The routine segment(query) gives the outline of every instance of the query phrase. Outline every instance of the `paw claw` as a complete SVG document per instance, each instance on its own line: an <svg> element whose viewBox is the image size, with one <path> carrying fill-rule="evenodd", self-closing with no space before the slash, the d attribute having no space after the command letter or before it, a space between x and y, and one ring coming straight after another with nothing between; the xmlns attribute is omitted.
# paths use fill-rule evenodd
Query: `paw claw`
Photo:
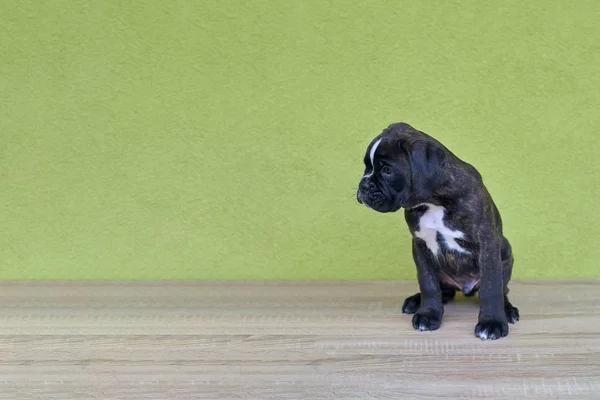
<svg viewBox="0 0 600 400"><path fill-rule="evenodd" d="M441 325L441 315L434 311L424 311L415 313L412 320L413 327L417 330L422 331L431 331L439 329Z"/></svg>
<svg viewBox="0 0 600 400"><path fill-rule="evenodd" d="M482 340L494 340L499 339L508 335L508 324L509 323L495 320L490 320L488 321L483 321L478 323L475 328L475 336L480 338Z"/></svg>

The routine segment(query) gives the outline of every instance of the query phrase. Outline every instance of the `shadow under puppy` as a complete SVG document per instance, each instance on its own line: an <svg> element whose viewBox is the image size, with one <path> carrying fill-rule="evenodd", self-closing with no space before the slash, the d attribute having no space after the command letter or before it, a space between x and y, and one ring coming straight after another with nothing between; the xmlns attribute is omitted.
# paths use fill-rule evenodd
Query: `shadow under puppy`
<svg viewBox="0 0 600 400"><path fill-rule="evenodd" d="M507 296L513 265L512 247L503 234L501 216L478 172L474 167L458 158L437 140L405 123L396 123L389 126L369 144L364 158L365 174L360 180L357 196L358 202L378 212L385 213L405 208L405 219L412 236L412 252L417 271L420 292L406 299L402 307L403 313L413 314L412 323L414 328L422 331L438 329L441 324L445 303L453 299L457 290L470 297L478 291L480 302L480 312L474 334L483 340L500 338L508 335L508 322L514 323L520 319L518 309L511 304Z"/></svg>

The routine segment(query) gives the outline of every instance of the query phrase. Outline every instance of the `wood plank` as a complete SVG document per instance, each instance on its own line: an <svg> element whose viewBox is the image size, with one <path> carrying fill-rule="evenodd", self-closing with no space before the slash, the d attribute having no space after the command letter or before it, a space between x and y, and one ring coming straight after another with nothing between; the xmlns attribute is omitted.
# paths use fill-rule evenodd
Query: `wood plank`
<svg viewBox="0 0 600 400"><path fill-rule="evenodd" d="M600 387L600 281L551 281L543 282L513 282L509 298L520 309L521 319L503 340L482 342L472 335L478 312L477 299L460 297L447 306L441 330L434 332L414 332L409 317L400 313L403 298L416 292L416 282L27 282L0 282L0 399L198 399L255 398L259 399L380 398L458 399L463 398L560 398L597 399Z"/></svg>

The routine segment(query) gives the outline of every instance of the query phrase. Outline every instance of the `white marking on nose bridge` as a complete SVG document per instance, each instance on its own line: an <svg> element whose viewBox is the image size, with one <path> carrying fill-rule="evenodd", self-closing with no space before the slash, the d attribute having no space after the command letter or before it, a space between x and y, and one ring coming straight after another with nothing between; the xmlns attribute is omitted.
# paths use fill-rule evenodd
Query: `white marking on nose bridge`
<svg viewBox="0 0 600 400"><path fill-rule="evenodd" d="M369 177L373 175L374 171L374 158L376 150L382 139L380 138L374 143L370 151L370 158L372 169L370 173L364 175L364 177Z"/></svg>
<svg viewBox="0 0 600 400"><path fill-rule="evenodd" d="M463 238L464 236L463 232L457 230L453 230L444 225L443 220L445 212L445 208L431 204L424 204L429 208L421 217L419 221L419 230L415 232L415 236L425 241L426 245L433 254L437 256L440 250L437 238L438 231L440 233L447 248L464 254L469 254L469 252L463 249L455 240Z"/></svg>

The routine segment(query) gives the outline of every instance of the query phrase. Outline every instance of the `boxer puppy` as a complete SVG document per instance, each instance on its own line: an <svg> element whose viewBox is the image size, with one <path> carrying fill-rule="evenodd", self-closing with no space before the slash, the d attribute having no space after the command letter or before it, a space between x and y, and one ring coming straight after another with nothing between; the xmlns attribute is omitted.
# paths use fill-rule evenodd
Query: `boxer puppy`
<svg viewBox="0 0 600 400"><path fill-rule="evenodd" d="M394 123L387 128L369 144L364 160L365 172L360 181L357 193L358 202L380 213L395 212L404 207L405 219L412 237L412 253L416 268L420 292L405 299L402 309L403 313L413 314L412 323L414 328L421 331L436 330L440 327L446 303L453 299L457 290L470 297L478 291L480 303L479 317L473 333L482 340L502 338L508 335L508 322L513 324L519 320L519 310L510 303L507 294L513 266L513 257L510 243L504 236L500 214L478 172L474 167L458 158L437 140L405 123Z"/></svg>

